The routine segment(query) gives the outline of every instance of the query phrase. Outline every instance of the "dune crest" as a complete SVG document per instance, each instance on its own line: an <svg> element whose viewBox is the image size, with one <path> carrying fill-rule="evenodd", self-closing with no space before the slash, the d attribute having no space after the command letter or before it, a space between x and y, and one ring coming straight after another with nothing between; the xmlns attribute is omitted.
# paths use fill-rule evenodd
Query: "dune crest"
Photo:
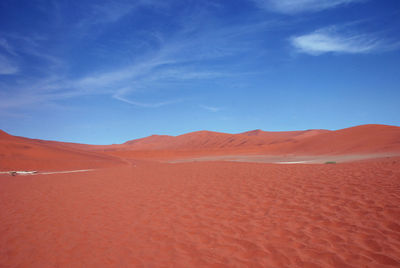
<svg viewBox="0 0 400 268"><path fill-rule="evenodd" d="M400 154L400 127L381 125L363 125L334 131L319 129L315 130L272 132L257 130L234 134L221 133L208 131L199 131L176 136L160 136L156 135L136 140L129 141L119 147L109 148L109 154L123 157L156 158L197 157L211 155L239 155L248 154L271 155L302 155L306 156L315 155L354 155L369 154L373 155Z"/></svg>
<svg viewBox="0 0 400 268"><path fill-rule="evenodd" d="M4 132L0 132L0 170L56 170L71 169L90 168L111 166L116 164L123 163L117 158L104 154L94 152L87 150L85 145L76 145L59 142L47 141L13 136ZM74 147L82 147L80 150Z"/></svg>
<svg viewBox="0 0 400 268"><path fill-rule="evenodd" d="M249 155L302 156L341 155L361 155L370 154L371 156L400 154L400 127L381 125L363 125L334 131L324 130L315 130L272 132L256 130L236 134L232 134L208 131L200 131L183 134L178 136L156 135L129 141L122 144L110 145L90 145L38 140L12 136L3 131L0 132L0 151L1 169L17 168L22 166L40 169L44 166L63 169L76 166L83 168L90 168L104 165L109 166L127 159L171 159L225 155Z"/></svg>

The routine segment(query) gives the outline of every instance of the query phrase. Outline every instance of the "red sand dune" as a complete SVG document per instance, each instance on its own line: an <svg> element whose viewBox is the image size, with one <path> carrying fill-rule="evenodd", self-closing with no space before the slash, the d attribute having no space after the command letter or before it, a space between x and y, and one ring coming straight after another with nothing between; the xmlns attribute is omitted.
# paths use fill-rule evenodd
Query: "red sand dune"
<svg viewBox="0 0 400 268"><path fill-rule="evenodd" d="M121 162L120 160L114 157L73 148L72 144L31 139L12 136L0 130L0 170L48 170L71 169L89 168L110 166Z"/></svg>
<svg viewBox="0 0 400 268"><path fill-rule="evenodd" d="M325 133L320 135L304 139L300 142L292 147L291 150L301 153L319 154L324 153L346 154L353 153L369 153L392 152L400 152L400 127L380 125L363 125Z"/></svg>
<svg viewBox="0 0 400 268"><path fill-rule="evenodd" d="M243 148L260 148L272 144L286 142L292 140L296 140L328 132L330 131L325 130L292 131L288 132L269 132L258 130L237 134L231 134L208 131L199 131L185 134L178 136L155 135L141 139L129 141L125 143L127 149L134 150L201 150L208 149L212 150L219 149L228 149L232 148L236 149Z"/></svg>
<svg viewBox="0 0 400 268"><path fill-rule="evenodd" d="M328 130L315 130L295 131L291 131L281 132L277 131L275 132L263 131L259 129L255 130L242 133L240 133L240 135L261 137L271 139L272 142L280 141L284 141L292 138L295 139L300 139L304 137L308 137L317 135L322 133L331 132Z"/></svg>
<svg viewBox="0 0 400 268"><path fill-rule="evenodd" d="M380 125L364 125L335 131L321 130L291 131L287 132L267 132L259 130L236 134L230 134L206 131L199 131L181 135L176 137L170 136L153 136L142 139L130 141L125 144L129 150L183 150L192 151L209 149L214 150L256 148L263 152L292 152L304 152L312 154L335 152L343 153L364 152L373 152L400 151L400 127Z"/></svg>
<svg viewBox="0 0 400 268"><path fill-rule="evenodd" d="M48 168L55 169L78 167L93 167L107 165L112 165L124 159L174 159L221 155L303 155L307 156L365 154L388 156L400 153L400 127L380 125L363 125L335 131L321 130L314 130L279 132L269 132L257 130L236 134L231 134L206 131L201 131L189 133L178 136L156 135L131 141L118 145L106 145L100 146L37 140L11 136L4 132L0 132L0 170L21 168L38 169Z"/></svg>
<svg viewBox="0 0 400 268"><path fill-rule="evenodd" d="M230 134L206 131L195 132L177 136L160 136L156 135L136 140L129 141L118 147L109 147L108 152L109 154L127 158L166 159L171 158L214 155L252 154L275 155L286 155L290 154L303 155L360 154L383 154L400 153L400 127L381 125L364 125L335 131L321 130L315 130L280 132L267 132L259 130L251 131L238 134Z"/></svg>

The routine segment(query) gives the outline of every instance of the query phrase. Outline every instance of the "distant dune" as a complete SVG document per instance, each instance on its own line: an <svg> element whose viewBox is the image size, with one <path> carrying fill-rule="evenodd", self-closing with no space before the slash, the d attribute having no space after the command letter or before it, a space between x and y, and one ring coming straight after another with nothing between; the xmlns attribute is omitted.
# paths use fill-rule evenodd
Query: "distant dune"
<svg viewBox="0 0 400 268"><path fill-rule="evenodd" d="M237 134L231 134L208 131L198 131L177 136L159 135L154 135L144 138L128 141L123 144L99 146L38 140L12 136L2 131L0 133L0 169L6 169L23 167L39 169L44 167L56 169L76 166L81 167L108 166L124 160L118 159L173 159L193 157L224 155L266 155L285 156L289 155L310 156L326 155L393 154L400 154L400 127L383 125L363 125L334 131L324 130L314 130L274 132L255 130Z"/></svg>
<svg viewBox="0 0 400 268"><path fill-rule="evenodd" d="M291 147L290 150L301 153L319 154L326 153L342 154L357 153L372 153L395 152L400 152L400 127L381 125L361 125L363 126L358 126L325 133L304 139Z"/></svg>
<svg viewBox="0 0 400 268"><path fill-rule="evenodd" d="M400 151L400 127L381 125L364 125L335 131L323 130L289 131L287 132L269 132L260 130L256 130L237 134L230 134L207 131L201 131L175 136L156 135L126 142L121 149L134 150L190 150L194 151L207 149L212 150L239 149L257 149L261 152L288 153L304 152L307 153L354 153Z"/></svg>
<svg viewBox="0 0 400 268"><path fill-rule="evenodd" d="M230 134L207 131L201 131L189 133L178 136L161 136L155 135L140 139L129 141L118 147L109 148L110 154L126 157L154 157L167 158L177 156L185 157L187 156L249 154L288 155L330 155L396 153L400 153L400 127L395 126L377 125L364 125L333 131L323 130L288 131L286 132L269 132L260 130L256 130L237 134Z"/></svg>
<svg viewBox="0 0 400 268"><path fill-rule="evenodd" d="M114 157L85 150L74 148L77 147L87 148L86 146L57 142L39 140L13 136L6 133L0 130L0 170L51 170L70 169L89 168L110 166L121 162L120 160Z"/></svg>

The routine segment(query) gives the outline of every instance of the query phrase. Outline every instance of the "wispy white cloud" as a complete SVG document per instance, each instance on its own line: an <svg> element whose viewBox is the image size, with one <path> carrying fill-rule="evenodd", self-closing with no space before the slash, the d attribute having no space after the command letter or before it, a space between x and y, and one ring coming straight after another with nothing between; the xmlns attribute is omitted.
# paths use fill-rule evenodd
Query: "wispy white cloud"
<svg viewBox="0 0 400 268"><path fill-rule="evenodd" d="M3 34L6 38L0 38L0 47L4 48L12 58L19 60L21 65L23 65L26 69L31 67L28 63L24 62L24 57L27 56L35 58L39 64L33 66L35 67L33 68L40 69L40 72L47 72L47 77L53 75L55 69L59 69L65 67L64 61L60 58L50 54L48 50L44 49L40 43L46 40L46 37L36 34L26 35L22 35L14 33L7 33Z"/></svg>
<svg viewBox="0 0 400 268"><path fill-rule="evenodd" d="M320 55L326 53L349 53L353 54L364 53L370 53L388 48L388 45L386 41L372 34L342 33L335 27L331 27L318 30L308 34L293 37L290 39L291 43L299 52L314 55Z"/></svg>
<svg viewBox="0 0 400 268"><path fill-rule="evenodd" d="M218 112L222 110L222 108L220 107L211 106L207 105L199 105L199 107L211 112Z"/></svg>
<svg viewBox="0 0 400 268"><path fill-rule="evenodd" d="M16 53L27 54L36 57L38 62L42 63L40 72L42 76L22 75L18 78L18 83L8 82L6 94L0 100L0 108L9 109L41 105L75 97L97 95L107 95L114 99L140 107L154 108L177 103L181 101L177 92L179 88L191 88L195 82L202 81L210 82L244 74L238 71L232 61L227 66L221 59L225 57L236 57L254 47L257 41L251 38L245 38L251 35L257 35L260 31L264 32L272 27L270 22L249 22L244 25L223 25L217 27L212 23L203 26L204 18L200 16L189 23L184 21L173 30L173 34L154 31L144 31L144 35L156 43L141 51L132 52L133 57L112 65L93 66L92 70L82 74L69 76L68 58L54 56L46 48L46 38L31 38L18 35L9 35L8 39L23 45L23 52L15 45ZM81 34L98 34L92 31L96 24L116 22L134 11L137 5L149 5L164 8L162 1L144 0L132 4L123 1L107 9L108 4L94 7L83 21ZM127 37L124 41L131 41L122 47L128 49L136 43L136 39ZM156 98L138 98L136 92L143 94L150 92ZM74 40L78 44L87 40L78 33ZM173 99L169 99L165 91L176 89ZM87 19L97 14L99 21ZM219 109L215 107L208 107L210 111ZM7 73L13 71L10 64ZM118 50L112 50L112 54L118 53ZM237 65L243 65L242 61ZM275 21L271 24L276 25Z"/></svg>
<svg viewBox="0 0 400 268"><path fill-rule="evenodd" d="M114 94L113 97L113 98L126 103L136 106L144 108L157 108L168 105L175 104L183 101L182 100L182 99L167 100L159 102L142 102L128 99L124 97L119 96L118 94Z"/></svg>
<svg viewBox="0 0 400 268"><path fill-rule="evenodd" d="M259 7L273 11L281 13L290 14L305 12L315 12L323 10L337 7L353 3L367 1L365 0L253 0Z"/></svg>
<svg viewBox="0 0 400 268"><path fill-rule="evenodd" d="M136 5L133 3L110 2L105 4L95 4L89 7L88 8L86 17L85 17L78 23L77 27L85 28L90 26L94 26L98 24L112 23L117 21L125 16L131 12Z"/></svg>
<svg viewBox="0 0 400 268"><path fill-rule="evenodd" d="M86 15L78 22L76 26L85 32L91 28L95 27L97 28L102 25L107 24L114 23L122 19L126 16L133 12L137 9L141 7L150 7L160 9L162 9L169 5L162 2L165 1L155 0L138 0L136 1L100 1L90 5L86 9Z"/></svg>
<svg viewBox="0 0 400 268"><path fill-rule="evenodd" d="M163 100L152 102L137 101L133 93L136 91L145 91L153 88L157 85L162 85L167 83L184 82L188 82L201 79L216 79L223 76L228 76L224 72L208 70L203 71L187 65L188 57L184 60L176 56L179 52L180 47L174 47L174 44L168 44L156 53L153 53L139 61L124 67L104 72L91 74L75 79L69 79L62 76L55 75L36 80L28 79L24 80L20 80L19 84L9 87L15 89L8 92L9 94L0 99L0 108L6 109L10 108L27 107L31 104L40 104L82 96L93 95L108 95L117 100L140 107L147 108L155 108L175 104L181 102L181 99ZM181 67L181 64L185 64L186 68Z"/></svg>
<svg viewBox="0 0 400 268"><path fill-rule="evenodd" d="M14 49L8 42L5 38L0 38L0 47L4 49L5 51L14 56L16 56L17 55Z"/></svg>
<svg viewBox="0 0 400 268"><path fill-rule="evenodd" d="M19 69L18 65L11 59L10 58L0 54L0 75L10 75L18 73Z"/></svg>

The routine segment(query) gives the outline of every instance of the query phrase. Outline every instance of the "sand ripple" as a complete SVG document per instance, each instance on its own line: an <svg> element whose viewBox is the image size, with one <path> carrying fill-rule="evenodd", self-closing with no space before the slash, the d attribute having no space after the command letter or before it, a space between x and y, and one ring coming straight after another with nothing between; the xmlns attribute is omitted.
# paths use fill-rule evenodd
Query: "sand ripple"
<svg viewBox="0 0 400 268"><path fill-rule="evenodd" d="M0 267L341 267L400 267L400 160L388 160L372 162L330 165L275 165L252 163L208 162L172 164L146 163L112 169L97 170L87 173L43 175L20 177L0 176Z"/></svg>

